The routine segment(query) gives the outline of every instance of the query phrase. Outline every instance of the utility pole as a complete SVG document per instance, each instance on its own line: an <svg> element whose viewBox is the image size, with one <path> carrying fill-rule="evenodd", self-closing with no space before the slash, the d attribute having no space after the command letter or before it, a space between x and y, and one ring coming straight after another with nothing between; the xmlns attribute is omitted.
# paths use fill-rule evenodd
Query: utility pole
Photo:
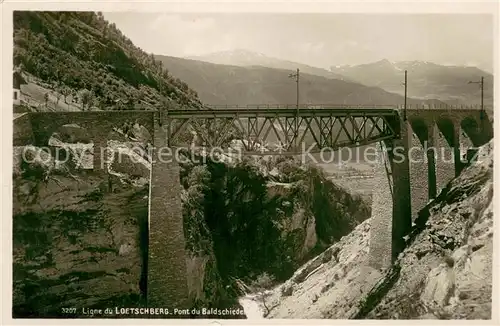
<svg viewBox="0 0 500 326"><path fill-rule="evenodd" d="M480 85L481 93L481 106L480 117L482 121L484 117L484 80L484 76L481 76L481 77L480 81L469 81L468 84L478 84Z"/></svg>
<svg viewBox="0 0 500 326"><path fill-rule="evenodd" d="M405 70L405 78L404 85L405 89L404 94L404 121L408 120L407 119L407 70Z"/></svg>
<svg viewBox="0 0 500 326"><path fill-rule="evenodd" d="M290 73L288 77L291 78L295 78L296 84L296 110L295 129L295 148L297 151L298 128L299 122L298 124L299 114L299 70L297 67L296 73Z"/></svg>

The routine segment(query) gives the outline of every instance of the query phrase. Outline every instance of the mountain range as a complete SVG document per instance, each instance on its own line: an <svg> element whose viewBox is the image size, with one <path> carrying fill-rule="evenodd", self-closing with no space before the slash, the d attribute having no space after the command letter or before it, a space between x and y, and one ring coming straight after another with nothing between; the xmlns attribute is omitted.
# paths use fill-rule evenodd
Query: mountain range
<svg viewBox="0 0 500 326"><path fill-rule="evenodd" d="M296 94L295 83L287 76L298 68L301 76L299 96L301 103L370 104L404 104L404 71L409 72L407 77L409 103L425 103L436 101L454 105L479 105L481 94L479 85L469 83L469 81L477 82L484 76L484 103L490 107L493 103L493 76L487 72L475 67L441 65L425 61L408 61L392 62L386 59L372 63L350 66L332 66L329 70L271 57L261 53L238 49L238 50L217 52L205 55L182 58L163 56L155 56L176 76L184 80L197 91L202 101L209 104L295 103Z"/></svg>
<svg viewBox="0 0 500 326"><path fill-rule="evenodd" d="M291 70L295 71L297 69L304 73L330 78L346 80L346 77L329 70L300 63L276 58L268 56L262 53L241 49L237 49L230 51L224 51L216 52L205 55L185 57L188 59L207 62L216 64L247 67L250 66L261 66L270 68Z"/></svg>
<svg viewBox="0 0 500 326"><path fill-rule="evenodd" d="M279 69L256 65L246 66L226 65L210 63L202 61L168 56L155 55L155 59L160 61L171 73L186 82L190 87L196 91L201 101L206 104L219 105L279 104L296 105L296 81L288 76L294 70ZM299 100L301 104L335 104L358 105L396 105L404 103L404 96L388 92L378 87L367 86L359 83L301 72L299 87ZM409 99L408 104L428 104L439 101L431 100Z"/></svg>
<svg viewBox="0 0 500 326"><path fill-rule="evenodd" d="M451 104L458 104L475 105L479 104L481 94L479 85L469 83L469 81L477 82L484 76L484 96L485 104L493 105L493 75L474 67L458 66L446 66L424 61L409 61L391 62L386 59L372 63L352 66L331 67L331 71L345 76L351 80L370 86L382 88L387 91L404 95L404 71L407 69L408 96L423 99L438 99Z"/></svg>

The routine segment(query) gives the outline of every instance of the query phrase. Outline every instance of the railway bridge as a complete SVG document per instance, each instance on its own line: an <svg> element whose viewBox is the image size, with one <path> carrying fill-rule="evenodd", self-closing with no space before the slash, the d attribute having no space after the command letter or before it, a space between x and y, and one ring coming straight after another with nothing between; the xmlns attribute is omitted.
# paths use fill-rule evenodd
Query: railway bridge
<svg viewBox="0 0 500 326"><path fill-rule="evenodd" d="M371 145L376 146L377 163L374 174L378 182L373 194L369 264L375 268L387 268L404 248L404 238L417 214L427 203L438 195L439 190L458 174L467 162L462 158L494 137L492 124L485 113L470 107L413 107L403 111L401 107L385 106L362 106L323 105L311 107L269 106L237 107L215 107L204 110L58 112L35 112L14 116L14 146L28 145L47 146L49 138L63 125L76 124L88 130L94 145L94 170L107 169L102 154L107 145L109 131L128 121L134 121L148 130L153 144L153 154L150 178L148 273L148 305L180 308L189 306L185 246L182 219L180 173L178 164L173 160L164 161L155 159L165 147L173 148L186 145L186 134L195 133L201 145L209 148L226 146L231 139L241 139L244 153L262 155L278 153L264 143L279 144L279 155L300 155L305 143L310 151ZM442 160L439 151L448 153L451 159Z"/></svg>

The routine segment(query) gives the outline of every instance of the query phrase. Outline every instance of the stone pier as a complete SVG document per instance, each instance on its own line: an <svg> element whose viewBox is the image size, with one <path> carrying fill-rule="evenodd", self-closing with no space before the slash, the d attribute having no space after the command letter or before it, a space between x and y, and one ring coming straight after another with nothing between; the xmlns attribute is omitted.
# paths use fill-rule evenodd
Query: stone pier
<svg viewBox="0 0 500 326"><path fill-rule="evenodd" d="M402 123L402 128L401 139L392 139L392 150L388 151L388 156L391 163L391 170L394 193L392 216L393 214L392 229L392 259L396 258L399 253L404 249L404 242L403 237L409 233L411 228L412 222L411 215L412 217L410 178L409 170L410 166L408 156L408 152L410 135L410 131L406 123Z"/></svg>
<svg viewBox="0 0 500 326"><path fill-rule="evenodd" d="M392 181L385 168L388 159L387 150L382 142L377 145L377 162L374 171L375 186L372 195L372 206L370 226L370 246L369 265L377 269L390 266L392 262L392 241L391 237L387 237L388 234L392 234L393 210L393 188Z"/></svg>
<svg viewBox="0 0 500 326"><path fill-rule="evenodd" d="M467 162L467 155L473 155L475 147L483 145L493 136L491 122L479 119L479 112L469 111L444 111L410 111L408 122L401 121L401 137L386 140L377 147L379 162L375 169L375 184L372 201L372 205L369 265L375 268L388 268L405 246L403 238L411 229L412 222L417 218L418 214L431 200L435 199L451 180L460 174ZM401 157L409 158L401 163Z"/></svg>
<svg viewBox="0 0 500 326"><path fill-rule="evenodd" d="M414 124L408 123L409 135L410 140L409 145L409 171L411 200L412 222L416 219L418 213L427 203L429 198L430 188L428 181L428 174L427 155L425 152L424 145L428 143L428 132L425 125ZM421 128L421 132L415 132Z"/></svg>
<svg viewBox="0 0 500 326"><path fill-rule="evenodd" d="M151 171L149 217L149 238L147 299L149 307L160 307L167 308L171 311L176 308L181 309L191 307L188 299L186 253L181 202L180 168L178 164L171 156L165 158L165 163L161 159L161 150L167 147L167 134L161 126L155 126L154 138L153 162Z"/></svg>
<svg viewBox="0 0 500 326"><path fill-rule="evenodd" d="M434 123L432 126L432 130L434 141L434 145L436 148L435 168L436 176L436 195L438 195L455 176L457 169L455 166L455 158L454 125L452 122L447 123Z"/></svg>
<svg viewBox="0 0 500 326"><path fill-rule="evenodd" d="M377 144L377 162L374 175L376 182L373 193L370 234L370 245L369 266L379 269L389 267L397 256L404 248L404 237L411 229L411 204L409 174L408 145L409 141L409 131L404 122L401 126L401 139L396 139Z"/></svg>

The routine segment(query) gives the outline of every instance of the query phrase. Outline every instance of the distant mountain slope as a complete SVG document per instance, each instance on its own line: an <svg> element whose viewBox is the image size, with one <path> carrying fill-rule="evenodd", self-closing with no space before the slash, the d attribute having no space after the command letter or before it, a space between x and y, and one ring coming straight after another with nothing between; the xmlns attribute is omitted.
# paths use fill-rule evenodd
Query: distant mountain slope
<svg viewBox="0 0 500 326"><path fill-rule="evenodd" d="M213 64L206 62L158 55L154 57L159 59L167 69L190 85L198 93L201 100L207 104L225 105L234 104L244 105L249 104L289 104L293 105L296 101L296 84L294 80L288 77L290 70L275 69L264 67L243 67ZM301 104L307 103L312 104L343 104L356 105L385 104L392 105L403 104L404 100L402 96L390 93L379 88L366 86L356 83L307 74L302 74L300 85L300 100ZM423 101L410 99L409 103L423 103Z"/></svg>
<svg viewBox="0 0 500 326"><path fill-rule="evenodd" d="M248 67L249 66L261 66L271 68L292 70L294 71L298 68L301 72L324 77L344 80L348 80L344 76L324 69L286 60L270 57L264 54L241 49L239 49L232 51L225 51L217 52L205 55L186 57L189 59L217 64Z"/></svg>
<svg viewBox="0 0 500 326"><path fill-rule="evenodd" d="M65 102L67 95L77 99L83 109L97 108L102 109L114 109L153 108L166 102L170 102L193 107L200 107L201 103L194 92L185 83L169 74L159 61L136 46L116 28L115 24L109 24L100 13L86 12L55 12L15 11L14 16L14 65L23 72L31 74L44 83L44 87L49 87L51 94L63 94Z"/></svg>
<svg viewBox="0 0 500 326"><path fill-rule="evenodd" d="M469 81L479 81L482 75L486 78L484 90L485 104L492 105L493 101L493 75L474 67L450 66L445 66L423 61L403 61L393 63L387 60L382 60L377 62L361 65L332 67L331 71L338 74L342 74L351 79L366 85L380 87L387 91L404 95L404 70L408 70L408 96L423 99L435 98L451 104L461 104L474 105L480 103L480 85L468 84Z"/></svg>

